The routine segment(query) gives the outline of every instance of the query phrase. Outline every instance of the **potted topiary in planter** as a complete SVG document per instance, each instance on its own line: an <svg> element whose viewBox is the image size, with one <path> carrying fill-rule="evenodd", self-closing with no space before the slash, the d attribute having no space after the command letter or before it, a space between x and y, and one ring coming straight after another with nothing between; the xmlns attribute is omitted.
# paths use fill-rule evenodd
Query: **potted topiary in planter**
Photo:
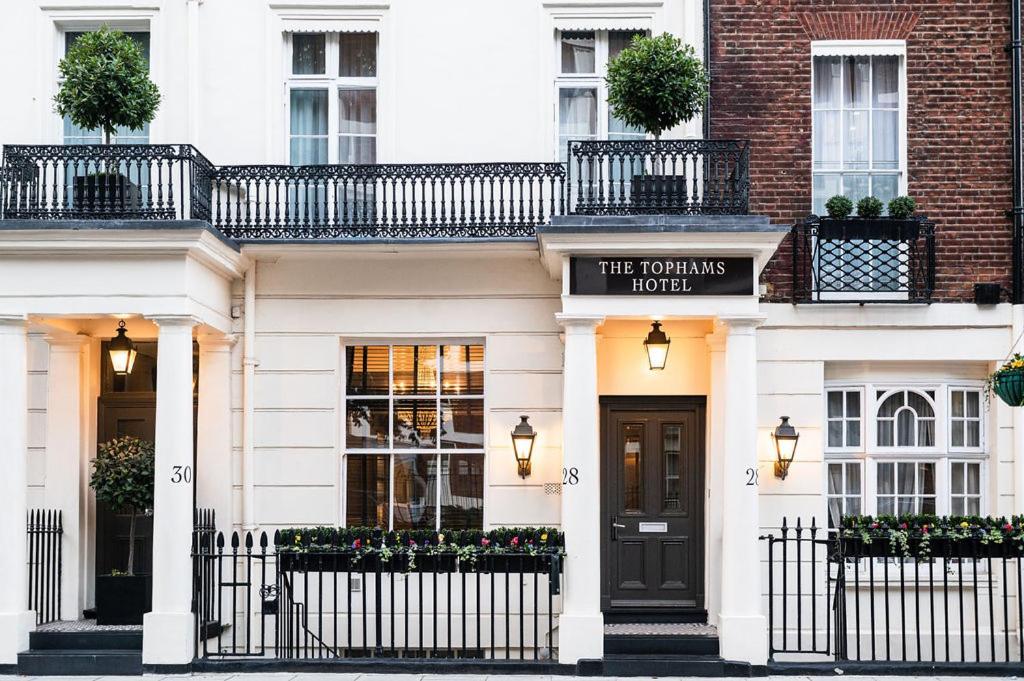
<svg viewBox="0 0 1024 681"><path fill-rule="evenodd" d="M708 95L708 76L692 45L682 45L680 39L666 33L656 37L635 36L630 45L609 62L605 79L608 87L608 103L614 116L629 126L642 129L659 141L663 132L692 119L702 111ZM664 174L656 151L652 174L645 167L631 178L631 193L634 203L663 206L670 196L684 199L689 195L686 176Z"/></svg>
<svg viewBox="0 0 1024 681"><path fill-rule="evenodd" d="M99 129L103 132L105 144L109 145L118 126L139 130L152 121L160 102L159 90L149 77L148 64L137 44L124 33L103 26L99 30L82 34L70 47L58 66L61 82L53 101L57 115L69 117L75 125L87 130ZM142 202L138 185L131 181L124 169L103 161L97 170L86 170L86 175L79 175L76 167L72 185L75 207L83 213L138 211Z"/></svg>
<svg viewBox="0 0 1024 681"><path fill-rule="evenodd" d="M97 624L141 624L143 615L151 609L151 576L134 574L135 534L137 516L152 507L154 491L154 443L129 436L122 436L99 445L90 482L98 501L107 504L114 513L130 515L128 557L125 571L114 571L111 575L97 575L96 590Z"/></svg>
<svg viewBox="0 0 1024 681"><path fill-rule="evenodd" d="M849 240L887 240L910 241L916 240L920 231L920 222L914 215L916 205L913 199L907 196L897 197L890 201L888 216L882 216L884 204L874 196L863 197L856 203L856 217L851 217L854 205L850 199L842 195L835 195L826 202L827 217L819 219L818 237L824 239Z"/></svg>

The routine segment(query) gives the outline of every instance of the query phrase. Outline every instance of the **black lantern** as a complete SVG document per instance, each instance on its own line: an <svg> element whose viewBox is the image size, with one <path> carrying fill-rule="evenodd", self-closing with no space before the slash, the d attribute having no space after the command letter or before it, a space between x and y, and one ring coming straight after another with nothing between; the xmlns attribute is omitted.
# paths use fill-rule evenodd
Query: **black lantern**
<svg viewBox="0 0 1024 681"><path fill-rule="evenodd" d="M108 345L108 352L115 375L124 376L131 374L136 359L137 353L133 342L126 334L125 322L121 320L118 325L117 336L111 339Z"/></svg>
<svg viewBox="0 0 1024 681"><path fill-rule="evenodd" d="M670 340L667 336L661 329L661 323L658 321L654 321L651 329L644 342L651 370L663 370L667 362Z"/></svg>
<svg viewBox="0 0 1024 681"><path fill-rule="evenodd" d="M772 434L776 449L777 457L774 468L775 476L783 480L787 477L790 466L794 460L799 434L789 422L789 416L781 416L781 421Z"/></svg>
<svg viewBox="0 0 1024 681"><path fill-rule="evenodd" d="M519 476L524 479L531 474L531 462L532 452L536 435L534 430L528 422L528 416L522 414L520 423L512 430L511 434L515 456L517 463Z"/></svg>

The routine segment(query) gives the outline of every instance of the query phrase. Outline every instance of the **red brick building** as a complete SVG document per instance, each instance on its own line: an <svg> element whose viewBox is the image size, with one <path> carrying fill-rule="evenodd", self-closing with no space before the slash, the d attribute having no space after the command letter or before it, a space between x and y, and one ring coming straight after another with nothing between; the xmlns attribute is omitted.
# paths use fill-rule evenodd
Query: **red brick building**
<svg viewBox="0 0 1024 681"><path fill-rule="evenodd" d="M917 200L919 212L935 221L936 271L934 301L972 301L974 283L998 282L1007 293L1011 282L1012 222L1011 69L1007 46L1010 40L1010 3L998 1L955 2L917 1L714 0L710 16L712 92L710 123L712 137L751 139L751 210L783 223L801 221L839 188L856 202L870 174L873 192L881 197L895 187ZM767 300L788 301L792 286L791 239L787 239L766 272Z"/></svg>

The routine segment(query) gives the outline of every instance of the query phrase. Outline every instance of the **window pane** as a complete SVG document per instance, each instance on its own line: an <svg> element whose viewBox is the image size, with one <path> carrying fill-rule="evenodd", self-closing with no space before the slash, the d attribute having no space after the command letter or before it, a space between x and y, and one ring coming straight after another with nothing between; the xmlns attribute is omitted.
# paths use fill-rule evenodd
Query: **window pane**
<svg viewBox="0 0 1024 681"><path fill-rule="evenodd" d="M845 131L843 168L853 170L865 170L869 168L869 113L864 111L845 111Z"/></svg>
<svg viewBox="0 0 1024 681"><path fill-rule="evenodd" d="M915 475L915 463L902 463L897 463L897 475L898 493L910 495L914 493Z"/></svg>
<svg viewBox="0 0 1024 681"><path fill-rule="evenodd" d="M951 445L955 447L964 447L964 439L965 423L962 421L953 421L951 424Z"/></svg>
<svg viewBox="0 0 1024 681"><path fill-rule="evenodd" d="M828 447L841 447L844 445L843 432L843 422L838 420L828 421Z"/></svg>
<svg viewBox="0 0 1024 681"><path fill-rule="evenodd" d="M433 448L437 446L437 402L433 399L410 399L400 400L396 399L394 403L394 448Z"/></svg>
<svg viewBox="0 0 1024 681"><path fill-rule="evenodd" d="M852 463L846 465L846 493L859 496L861 492L861 487L860 474L861 468L859 464Z"/></svg>
<svg viewBox="0 0 1024 681"><path fill-rule="evenodd" d="M955 497L951 499L951 515L965 515L964 501L963 497Z"/></svg>
<svg viewBox="0 0 1024 681"><path fill-rule="evenodd" d="M955 462L951 464L951 490L952 494L960 495L964 493L964 464L962 463Z"/></svg>
<svg viewBox="0 0 1024 681"><path fill-rule="evenodd" d="M980 415L980 393L975 391L965 392L967 411L967 416L973 418L978 418Z"/></svg>
<svg viewBox="0 0 1024 681"><path fill-rule="evenodd" d="M339 73L340 77L375 77L377 69L377 33L340 33Z"/></svg>
<svg viewBox="0 0 1024 681"><path fill-rule="evenodd" d="M849 417L860 417L860 393L855 391L846 392L846 415Z"/></svg>
<svg viewBox="0 0 1024 681"><path fill-rule="evenodd" d="M812 210L814 214L819 215L825 214L825 203L831 197L841 193L841 176L837 174L821 174L815 173L812 180L813 192Z"/></svg>
<svg viewBox="0 0 1024 681"><path fill-rule="evenodd" d="M294 135L327 135L327 113L328 105L326 89L292 89L290 98L291 108L291 119L290 132Z"/></svg>
<svg viewBox="0 0 1024 681"><path fill-rule="evenodd" d="M441 519L441 527L456 529L480 529L483 525L483 474L484 460L481 454L447 454L442 456Z"/></svg>
<svg viewBox="0 0 1024 681"><path fill-rule="evenodd" d="M971 447L980 447L980 421L969 421L966 425L967 430L966 433L966 446Z"/></svg>
<svg viewBox="0 0 1024 681"><path fill-rule="evenodd" d="M361 526L387 528L389 520L389 457L382 455L348 455L347 460L346 490L346 522L349 527Z"/></svg>
<svg viewBox="0 0 1024 681"><path fill-rule="evenodd" d="M827 484L828 490L828 494L841 494L843 490L843 464L839 463L828 464L828 479Z"/></svg>
<svg viewBox="0 0 1024 681"><path fill-rule="evenodd" d="M889 169L894 170L899 168L899 124L898 111L873 111L872 116L873 129L872 134L872 143L873 169ZM864 121L865 127L867 122L865 115Z"/></svg>
<svg viewBox="0 0 1024 681"><path fill-rule="evenodd" d="M907 404L916 412L918 416L927 418L934 417L934 411L930 403L926 397L918 393L911 391L907 393Z"/></svg>
<svg viewBox="0 0 1024 681"><path fill-rule="evenodd" d="M483 434L483 401L479 399L442 399L441 404L442 415L441 448L464 449L482 449L484 445Z"/></svg>
<svg viewBox="0 0 1024 681"><path fill-rule="evenodd" d="M597 129L597 90L592 88L561 88L559 92L559 133L570 138L583 138L596 135Z"/></svg>
<svg viewBox="0 0 1024 681"><path fill-rule="evenodd" d="M893 446L893 434L894 422L891 420L879 420L877 424L877 444L882 447L889 447Z"/></svg>
<svg viewBox="0 0 1024 681"><path fill-rule="evenodd" d="M680 480L681 472L679 468L682 434L682 425L665 425L662 435L662 442L664 462L664 483L662 509L668 511L678 511L681 507L681 489Z"/></svg>
<svg viewBox="0 0 1024 681"><path fill-rule="evenodd" d="M869 176L864 174L852 174L843 176L843 189L842 193L849 198L856 204L860 199L870 194L869 183Z"/></svg>
<svg viewBox="0 0 1024 681"><path fill-rule="evenodd" d="M935 495L935 464L931 463L922 463L917 465L918 473L918 494L931 495Z"/></svg>
<svg viewBox="0 0 1024 681"><path fill-rule="evenodd" d="M338 91L339 101L339 133L345 134L376 135L376 89L348 89Z"/></svg>
<svg viewBox="0 0 1024 681"><path fill-rule="evenodd" d="M894 464L890 463L879 463L877 466L877 490L879 495L885 494L889 495L893 494L895 490L894 477Z"/></svg>
<svg viewBox="0 0 1024 681"><path fill-rule="evenodd" d="M647 32L641 31L609 31L608 36L608 45L609 59L615 58L623 50L630 46L633 38L637 36L645 36Z"/></svg>
<svg viewBox="0 0 1024 681"><path fill-rule="evenodd" d="M980 482L980 464L975 463L973 464L966 464L967 480L966 489L968 493L976 495L981 493Z"/></svg>
<svg viewBox="0 0 1024 681"><path fill-rule="evenodd" d="M873 106L895 108L899 106L898 82L899 78L898 57L894 56L875 56L873 60Z"/></svg>
<svg viewBox="0 0 1024 681"><path fill-rule="evenodd" d="M980 502L980 498L974 497L965 500L965 510L967 515L981 515Z"/></svg>
<svg viewBox="0 0 1024 681"><path fill-rule="evenodd" d="M954 417L963 417L965 414L965 404L964 400L965 394L963 391L952 391L951 396L951 415Z"/></svg>
<svg viewBox="0 0 1024 681"><path fill-rule="evenodd" d="M561 64L563 73L595 73L595 49L596 41L594 31L582 31L580 32L561 32Z"/></svg>
<svg viewBox="0 0 1024 681"><path fill-rule="evenodd" d="M484 349L482 345L448 345L441 348L442 394L457 395L483 395L483 389Z"/></svg>
<svg viewBox="0 0 1024 681"><path fill-rule="evenodd" d="M871 193L883 203L884 209L887 212L887 205L890 200L898 195L899 176L895 174L875 174L871 176L872 189Z"/></svg>
<svg viewBox="0 0 1024 681"><path fill-rule="evenodd" d="M622 447L622 471L624 502L623 509L629 511L640 511L642 504L642 483L644 430L642 425L636 424L629 424L624 427Z"/></svg>
<svg viewBox="0 0 1024 681"><path fill-rule="evenodd" d="M389 406L387 400L348 400L346 412L346 448L387 448L389 436L388 412Z"/></svg>
<svg viewBox="0 0 1024 681"><path fill-rule="evenodd" d="M861 443L861 427L859 419L852 419L847 421L846 445L850 447L859 447Z"/></svg>
<svg viewBox="0 0 1024 681"><path fill-rule="evenodd" d="M395 454L394 459L394 529L435 529L436 507L436 454Z"/></svg>
<svg viewBox="0 0 1024 681"><path fill-rule="evenodd" d="M839 527L843 513L841 498L832 498L828 500L829 518L829 527Z"/></svg>
<svg viewBox="0 0 1024 681"><path fill-rule="evenodd" d="M913 412L907 409L903 409L897 413L896 425L897 431L897 446L913 446L915 443L915 430L916 420Z"/></svg>
<svg viewBox="0 0 1024 681"><path fill-rule="evenodd" d="M839 169L841 160L841 126L842 114L838 111L816 111L813 115L813 147L814 169Z"/></svg>
<svg viewBox="0 0 1024 681"><path fill-rule="evenodd" d="M830 391L827 396L827 415L830 419L844 416L843 401L844 393L841 391Z"/></svg>
<svg viewBox="0 0 1024 681"><path fill-rule="evenodd" d="M295 165L321 165L328 163L328 138L294 137L290 141L290 164Z"/></svg>
<svg viewBox="0 0 1024 681"><path fill-rule="evenodd" d="M813 95L813 103L815 108L838 108L840 104L841 72L841 62L839 57L815 57L813 65L814 88Z"/></svg>
<svg viewBox="0 0 1024 681"><path fill-rule="evenodd" d="M324 74L326 61L325 57L326 43L326 34L293 34L292 39L292 72L297 75L318 74Z"/></svg>
<svg viewBox="0 0 1024 681"><path fill-rule="evenodd" d="M351 395L386 395L388 391L389 357L389 348L385 346L348 346L346 350L346 394Z"/></svg>
<svg viewBox="0 0 1024 681"><path fill-rule="evenodd" d="M858 515L862 514L861 503L860 497L848 497L846 500L846 507L845 511L847 515Z"/></svg>
<svg viewBox="0 0 1024 681"><path fill-rule="evenodd" d="M935 445L935 423L934 419L927 420L919 419L918 421L917 446L924 447L931 447Z"/></svg>
<svg viewBox="0 0 1024 681"><path fill-rule="evenodd" d="M910 512L915 512L923 514L934 515L936 511L935 497L926 497L921 499L920 509L916 511L907 511Z"/></svg>
<svg viewBox="0 0 1024 681"><path fill-rule="evenodd" d="M376 138L371 136L352 136L347 135L339 137L339 163L346 164L374 164L376 160ZM370 180L370 187L362 185L358 189L373 191L373 180ZM368 192L363 191L363 196L368 196Z"/></svg>
<svg viewBox="0 0 1024 681"><path fill-rule="evenodd" d="M878 498L877 508L879 515L893 515L895 507L894 503L895 501L894 497Z"/></svg>
<svg viewBox="0 0 1024 681"><path fill-rule="evenodd" d="M392 351L394 367L393 372L393 392L397 395L412 395L437 394L437 346L426 345L424 346L394 346Z"/></svg>
<svg viewBox="0 0 1024 681"><path fill-rule="evenodd" d="M869 105L869 91L871 76L871 58L862 56L844 58L844 92L843 102L845 107L864 108Z"/></svg>

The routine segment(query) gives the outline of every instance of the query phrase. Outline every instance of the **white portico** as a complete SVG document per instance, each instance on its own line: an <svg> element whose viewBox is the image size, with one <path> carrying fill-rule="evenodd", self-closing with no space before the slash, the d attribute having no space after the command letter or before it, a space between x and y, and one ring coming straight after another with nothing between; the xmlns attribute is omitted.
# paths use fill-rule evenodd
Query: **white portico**
<svg viewBox="0 0 1024 681"><path fill-rule="evenodd" d="M560 631L560 661L567 663L602 657L604 622L656 611L672 589L657 588L623 562L639 564L654 556L656 581L672 582L665 574L678 570L677 591L695 614L718 626L723 659L763 665L767 658L766 618L762 610L760 573L749 561L758 551L757 329L764 319L759 310L757 283L759 275L787 229L769 224L767 218L751 217L652 218L578 217L559 219L540 229L541 256L552 276L562 282L562 310L555 316L564 331L563 467L578 470L578 484L564 486L561 510L567 545L565 600ZM694 405L702 432L684 441L703 451L691 469L676 450L645 451L657 440L639 433L644 408L671 414L656 422L663 432L685 413L670 411L674 400ZM674 341L666 372L656 372L638 363L645 326L660 319ZM697 519L697 526L651 550L623 548L668 530L680 515ZM681 511L656 517L645 514L642 498L657 492ZM671 461L672 471L642 461L652 455ZM627 417L612 422L610 413L624 399ZM695 508L686 507L687 485L696 487ZM640 535L630 538L633 520L638 518ZM643 470L654 471L654 480L643 481ZM696 596L686 601L688 587Z"/></svg>

